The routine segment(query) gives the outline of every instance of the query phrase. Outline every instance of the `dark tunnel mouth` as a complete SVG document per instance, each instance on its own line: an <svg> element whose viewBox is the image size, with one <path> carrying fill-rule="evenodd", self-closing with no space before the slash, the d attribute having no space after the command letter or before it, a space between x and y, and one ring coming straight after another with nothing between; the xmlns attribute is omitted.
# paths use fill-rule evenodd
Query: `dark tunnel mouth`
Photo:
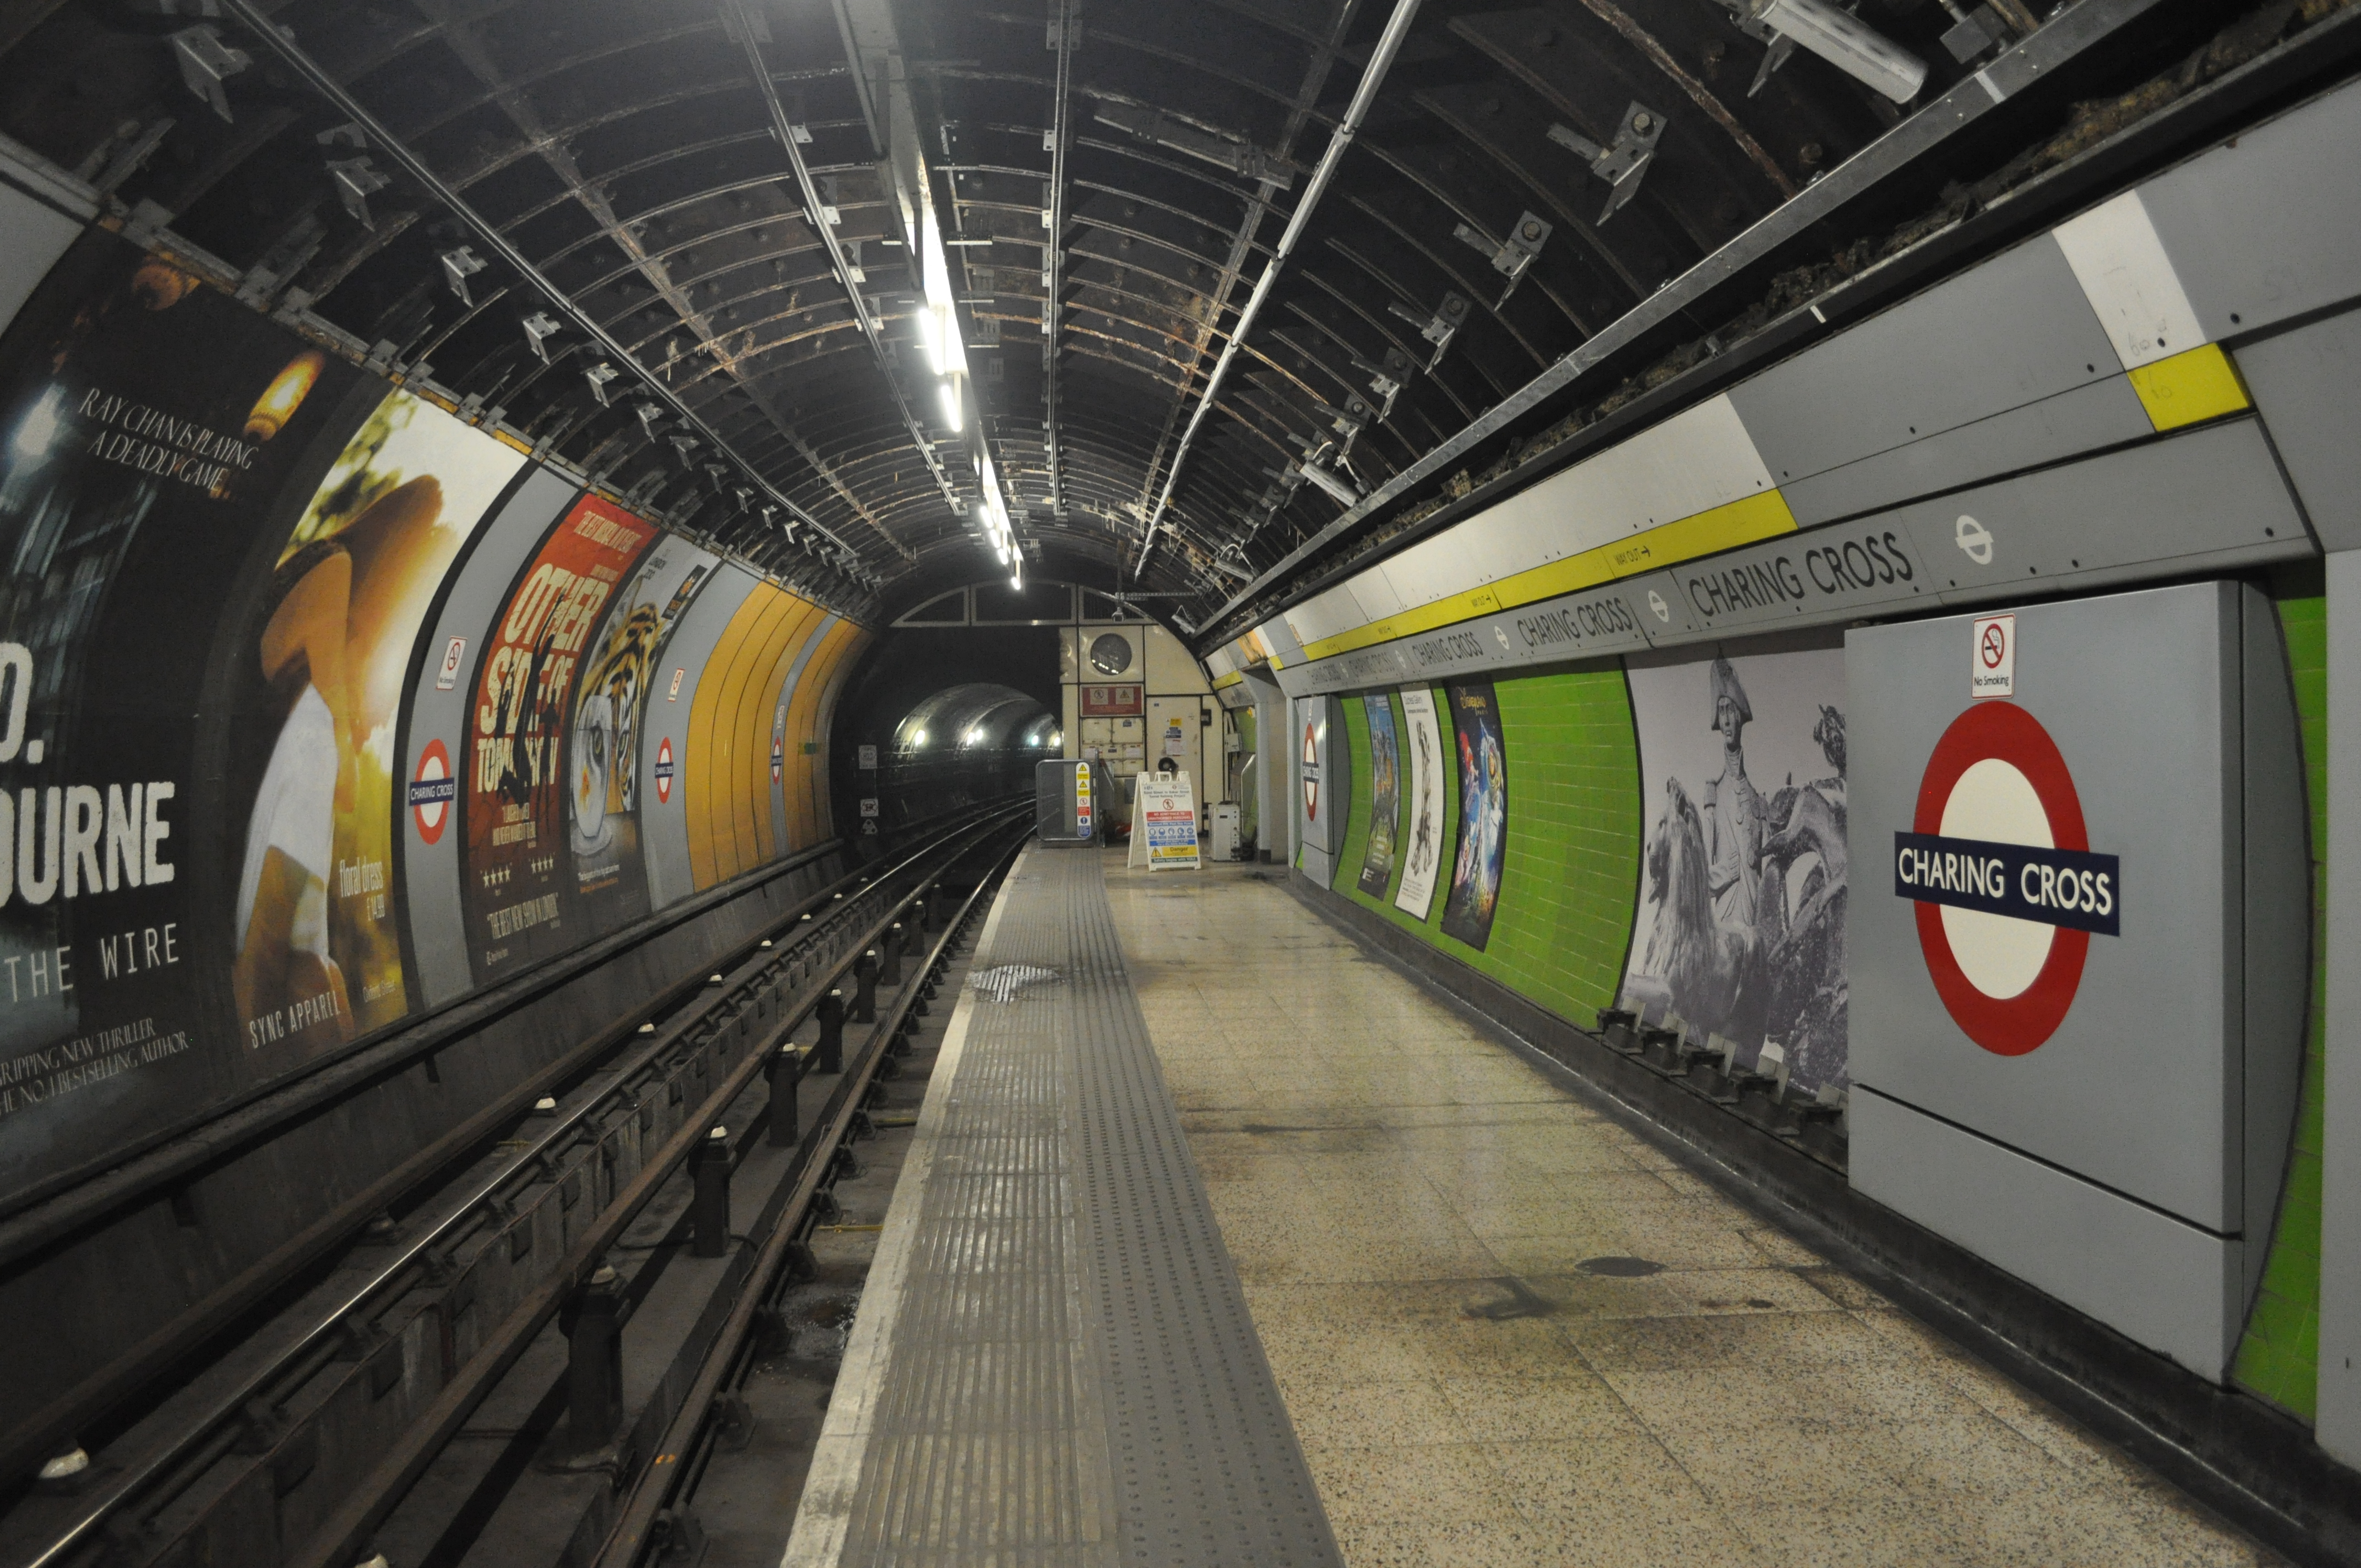
<svg viewBox="0 0 2361 1568"><path fill-rule="evenodd" d="M915 704L892 730L894 760L902 762L931 761L960 754L1037 751L1044 757L1053 755L1063 736L1056 716L1036 697L997 683L978 682L947 686Z"/></svg>

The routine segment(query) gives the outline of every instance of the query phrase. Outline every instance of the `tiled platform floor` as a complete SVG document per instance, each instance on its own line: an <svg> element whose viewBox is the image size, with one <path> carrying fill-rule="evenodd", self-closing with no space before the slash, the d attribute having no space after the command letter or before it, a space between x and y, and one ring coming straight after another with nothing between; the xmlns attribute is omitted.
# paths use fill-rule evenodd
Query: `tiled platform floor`
<svg viewBox="0 0 2361 1568"><path fill-rule="evenodd" d="M1305 909L1267 872L1129 873L1111 856L1105 872L1126 959L1228 1247L1347 1561L1356 1568L1430 1565L2015 1564L2242 1564L2277 1561L2177 1493L1573 1097ZM1664 1266L1646 1277L1597 1277L1580 1266L1601 1256L1635 1256Z"/></svg>

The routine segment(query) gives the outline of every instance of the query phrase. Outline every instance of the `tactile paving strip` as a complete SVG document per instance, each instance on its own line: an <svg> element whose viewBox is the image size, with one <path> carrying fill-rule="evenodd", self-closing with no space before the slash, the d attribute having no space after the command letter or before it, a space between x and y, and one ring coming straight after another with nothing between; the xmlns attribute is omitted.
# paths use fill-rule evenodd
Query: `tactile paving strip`
<svg viewBox="0 0 2361 1568"><path fill-rule="evenodd" d="M1027 854L976 969L1027 963L1057 974L997 999L977 994L948 1102L893 1335L895 1345L839 1561L862 1565L1257 1564L1272 1568L1333 1568L1342 1561L1191 1157L1120 954L1096 852L1036 849Z"/></svg>

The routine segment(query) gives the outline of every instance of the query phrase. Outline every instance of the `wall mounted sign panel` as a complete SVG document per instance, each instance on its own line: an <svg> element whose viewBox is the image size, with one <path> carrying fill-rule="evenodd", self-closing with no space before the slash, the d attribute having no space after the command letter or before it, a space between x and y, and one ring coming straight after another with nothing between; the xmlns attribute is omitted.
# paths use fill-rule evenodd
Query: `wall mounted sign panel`
<svg viewBox="0 0 2361 1568"><path fill-rule="evenodd" d="M2038 588L2098 586L2175 570L2210 570L2311 555L2316 551L2256 420L2242 418L2150 444L1897 509L1878 521L1900 524L1915 542L1944 603L1966 604Z"/></svg>
<svg viewBox="0 0 2361 1568"><path fill-rule="evenodd" d="M2293 1110L2307 941L2286 924L2306 907L2305 826L2292 703L2271 605L2252 590L2217 583L2015 608L2014 697L1978 699L1975 681L1992 629L1981 617L1953 617L1853 631L1847 639L1851 769L1849 860L1861 870L1849 915L1853 1073L1866 1118L1938 1120L2070 1181L2228 1243L2264 1240ZM1979 1165L1929 1186L1924 1141L1900 1135L1853 1149L1853 1184L1949 1235L1990 1245ZM2014 1216L2021 1247L1987 1256L2122 1327L2152 1321L2153 1302L2124 1302L2118 1316L2088 1304L2106 1284L2059 1275L2114 1243L2054 1230L2078 1205L2065 1202ZM2180 1329L2158 1346L2213 1375L2227 1354L2247 1259L2235 1246L2220 1254L2232 1275L2186 1280Z"/></svg>
<svg viewBox="0 0 2361 1568"><path fill-rule="evenodd" d="M725 563L706 576L695 600L681 617L656 670L641 744L638 795L642 839L650 907L657 910L696 891L690 851L690 830L685 774L690 757L690 729L697 694L721 637L758 581L736 564Z"/></svg>
<svg viewBox="0 0 2361 1568"><path fill-rule="evenodd" d="M1872 521L1817 529L1675 568L1665 573L1677 586L1678 598L1697 630L1716 636L1817 623L1935 602L1937 590L1907 532L1888 521Z"/></svg>
<svg viewBox="0 0 2361 1568"><path fill-rule="evenodd" d="M618 929L650 911L640 827L645 804L640 789L649 711L674 633L719 564L718 556L675 535L660 534L610 601L604 620L585 650L567 747L566 849L577 916L577 941Z"/></svg>
<svg viewBox="0 0 2361 1568"><path fill-rule="evenodd" d="M486 629L459 795L466 845L462 889L471 966L479 986L563 951L581 939L574 916L577 882L571 847L571 727L577 680L609 603L657 536L657 529L598 497L585 495L544 542L511 590L499 618Z"/></svg>
<svg viewBox="0 0 2361 1568"><path fill-rule="evenodd" d="M2355 441L2351 400L2361 381L2361 311L2352 311L2237 349L2235 361L2323 550L2334 552L2361 548L2361 442Z"/></svg>
<svg viewBox="0 0 2361 1568"><path fill-rule="evenodd" d="M2145 439L2154 433L2150 417L2126 377L2116 375L1788 483L1783 488L1800 526L1807 528L1831 519L1858 516L1909 499L1978 483L1994 473L2022 472L2074 458L2087 452Z"/></svg>
<svg viewBox="0 0 2361 1568"><path fill-rule="evenodd" d="M466 758L485 630L496 621L505 597L526 561L578 492L570 479L538 469L513 493L477 542L455 577L425 642L425 654L413 683L406 727L402 806L403 880L416 983L423 1005L434 1006L465 993L473 984L460 892L463 832L458 828L459 768Z"/></svg>

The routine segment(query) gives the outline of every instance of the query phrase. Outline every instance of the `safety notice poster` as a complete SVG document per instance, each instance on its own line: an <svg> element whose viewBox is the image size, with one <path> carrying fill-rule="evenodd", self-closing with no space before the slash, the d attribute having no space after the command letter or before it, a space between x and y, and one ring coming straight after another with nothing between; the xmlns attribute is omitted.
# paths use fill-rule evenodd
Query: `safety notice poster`
<svg viewBox="0 0 2361 1568"><path fill-rule="evenodd" d="M1200 869L1196 808L1190 776L1185 773L1141 775L1137 787L1140 793L1139 820L1146 835L1148 870Z"/></svg>

